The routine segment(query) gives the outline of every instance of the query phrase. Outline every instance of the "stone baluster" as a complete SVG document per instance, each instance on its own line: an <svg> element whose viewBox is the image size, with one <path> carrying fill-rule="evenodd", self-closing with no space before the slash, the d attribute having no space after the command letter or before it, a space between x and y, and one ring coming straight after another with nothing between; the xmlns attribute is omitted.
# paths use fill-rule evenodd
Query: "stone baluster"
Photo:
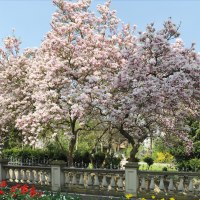
<svg viewBox="0 0 200 200"><path fill-rule="evenodd" d="M83 188L84 186L84 173L82 172L80 172L79 176L79 180L78 184L80 188Z"/></svg>
<svg viewBox="0 0 200 200"><path fill-rule="evenodd" d="M6 169L6 180L9 181L10 179L9 169L7 167Z"/></svg>
<svg viewBox="0 0 200 200"><path fill-rule="evenodd" d="M189 178L189 182L188 191L191 193L195 192L194 191L193 181L193 177L190 176Z"/></svg>
<svg viewBox="0 0 200 200"><path fill-rule="evenodd" d="M29 181L30 183L34 183L34 172L31 168L29 171Z"/></svg>
<svg viewBox="0 0 200 200"><path fill-rule="evenodd" d="M34 183L37 184L39 183L39 174L38 170L33 170L35 171L34 176Z"/></svg>
<svg viewBox="0 0 200 200"><path fill-rule="evenodd" d="M44 172L45 178L45 185L48 185L48 179L49 175L48 171L46 171ZM45 160L45 162L46 162L46 161Z"/></svg>
<svg viewBox="0 0 200 200"><path fill-rule="evenodd" d="M146 185L145 176L140 177L142 178L141 181L141 185L140 189L143 191L147 190L146 189Z"/></svg>
<svg viewBox="0 0 200 200"><path fill-rule="evenodd" d="M13 173L12 169L10 169L8 170L9 176L9 181L13 182L12 181L12 175L13 177L12 173Z"/></svg>
<svg viewBox="0 0 200 200"><path fill-rule="evenodd" d="M14 182L16 178L15 175L14 169L11 169L9 170L10 174L10 181L13 182Z"/></svg>
<svg viewBox="0 0 200 200"><path fill-rule="evenodd" d="M180 192L184 192L184 177L182 176L179 177L180 180L178 186L178 191Z"/></svg>
<svg viewBox="0 0 200 200"><path fill-rule="evenodd" d="M13 176L14 174L13 178L14 178L13 182L17 182L17 169L13 169Z"/></svg>
<svg viewBox="0 0 200 200"><path fill-rule="evenodd" d="M169 194L175 193L174 192L174 188L173 177L171 175L170 177L168 189Z"/></svg>
<svg viewBox="0 0 200 200"><path fill-rule="evenodd" d="M21 180L21 170L20 169L16 169L15 171L16 175L15 174L16 177L15 182L19 183Z"/></svg>
<svg viewBox="0 0 200 200"><path fill-rule="evenodd" d="M68 187L69 187L70 183L70 177L68 172L66 172L64 173L65 177L65 186Z"/></svg>
<svg viewBox="0 0 200 200"><path fill-rule="evenodd" d="M197 189L197 193L200 197L200 183Z"/></svg>
<svg viewBox="0 0 200 200"><path fill-rule="evenodd" d="M41 171L40 174L40 181L41 185L45 185L45 175L44 171Z"/></svg>
<svg viewBox="0 0 200 200"><path fill-rule="evenodd" d="M151 179L149 188L152 192L153 190L154 192L155 186L154 176L150 176L150 181Z"/></svg>
<svg viewBox="0 0 200 200"><path fill-rule="evenodd" d="M164 192L165 191L164 180L164 175L160 175L160 179L159 186L160 192Z"/></svg>
<svg viewBox="0 0 200 200"><path fill-rule="evenodd" d="M72 179L72 185L77 185L77 176L76 172L73 172Z"/></svg>
<svg viewBox="0 0 200 200"><path fill-rule="evenodd" d="M102 184L101 184L103 189L107 189L108 188L107 177L105 173L103 175Z"/></svg>
<svg viewBox="0 0 200 200"><path fill-rule="evenodd" d="M111 175L110 186L110 190L116 190L115 176L114 174Z"/></svg>
<svg viewBox="0 0 200 200"><path fill-rule="evenodd" d="M146 191L150 191L150 187L151 177L147 175L146 176L145 178L146 182Z"/></svg>
<svg viewBox="0 0 200 200"><path fill-rule="evenodd" d="M92 178L90 173L88 173L87 176L87 187L89 188L93 186L93 183Z"/></svg>
<svg viewBox="0 0 200 200"><path fill-rule="evenodd" d="M51 183L51 175L49 171L47 172L46 173L46 185L50 185Z"/></svg>
<svg viewBox="0 0 200 200"><path fill-rule="evenodd" d="M117 185L118 191L123 191L123 182L122 175L119 175L118 182L117 180Z"/></svg>
<svg viewBox="0 0 200 200"><path fill-rule="evenodd" d="M26 170L27 178L27 183L30 183L30 170L28 170L30 169Z"/></svg>
<svg viewBox="0 0 200 200"><path fill-rule="evenodd" d="M24 169L22 169L22 177L21 181L22 183L26 183L27 181L27 177L26 170Z"/></svg>
<svg viewBox="0 0 200 200"><path fill-rule="evenodd" d="M95 189L99 189L100 185L98 173L95 173L94 180L94 184L93 184Z"/></svg>

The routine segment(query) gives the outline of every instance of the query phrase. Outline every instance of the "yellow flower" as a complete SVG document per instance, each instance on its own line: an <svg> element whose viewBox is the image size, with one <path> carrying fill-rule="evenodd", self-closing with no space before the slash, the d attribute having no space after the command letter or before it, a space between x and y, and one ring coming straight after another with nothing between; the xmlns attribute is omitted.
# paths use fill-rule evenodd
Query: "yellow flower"
<svg viewBox="0 0 200 200"><path fill-rule="evenodd" d="M133 197L133 195L131 194L127 194L125 195L126 199L129 199Z"/></svg>
<svg viewBox="0 0 200 200"><path fill-rule="evenodd" d="M155 199L155 196L154 195L150 198Z"/></svg>
<svg viewBox="0 0 200 200"><path fill-rule="evenodd" d="M176 199L172 197L168 200L174 200Z"/></svg>
<svg viewBox="0 0 200 200"><path fill-rule="evenodd" d="M144 198L140 199L143 200L147 200Z"/></svg>
<svg viewBox="0 0 200 200"><path fill-rule="evenodd" d="M165 198L163 198L160 200L165 200Z"/></svg>

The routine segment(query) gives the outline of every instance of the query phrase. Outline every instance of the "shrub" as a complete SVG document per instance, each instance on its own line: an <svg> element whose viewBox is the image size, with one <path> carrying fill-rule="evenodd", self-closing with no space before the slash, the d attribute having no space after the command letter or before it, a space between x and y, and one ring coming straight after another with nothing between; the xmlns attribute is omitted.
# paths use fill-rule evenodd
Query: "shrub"
<svg viewBox="0 0 200 200"><path fill-rule="evenodd" d="M102 152L98 152L92 155L92 163L95 168L99 168L102 167L103 163L105 159L105 154Z"/></svg>
<svg viewBox="0 0 200 200"><path fill-rule="evenodd" d="M48 156L51 160L63 160L67 162L67 150L64 150L59 147L59 146L54 143L51 143L46 146L47 150Z"/></svg>
<svg viewBox="0 0 200 200"><path fill-rule="evenodd" d="M189 162L189 166L190 165L192 171L199 171L200 169L200 159L194 158L193 160L192 158Z"/></svg>
<svg viewBox="0 0 200 200"><path fill-rule="evenodd" d="M62 160L67 161L66 153L59 149L50 149L52 150L46 149L32 149L28 148L20 149L12 148L14 149L4 149L2 153L2 157L4 158L8 158L21 159L23 163L27 163L30 160L35 160L36 162L40 162L41 164L45 164L45 163L48 159L49 161L54 160Z"/></svg>
<svg viewBox="0 0 200 200"><path fill-rule="evenodd" d="M110 154L106 155L104 167L108 169L112 168L113 169L117 169L119 166L122 159L120 156L113 155L115 154L113 152L110 156Z"/></svg>
<svg viewBox="0 0 200 200"><path fill-rule="evenodd" d="M146 162L148 166L148 170L152 164L153 166L154 161L153 158L149 157L145 157L144 160L144 162Z"/></svg>
<svg viewBox="0 0 200 200"><path fill-rule="evenodd" d="M166 152L165 153L161 152L157 152L155 162L162 163L171 163L172 162L174 158L170 153Z"/></svg>
<svg viewBox="0 0 200 200"><path fill-rule="evenodd" d="M87 151L85 151L85 153L84 151L82 155L84 164L88 166L91 161L91 157L89 152Z"/></svg>
<svg viewBox="0 0 200 200"><path fill-rule="evenodd" d="M75 165L78 167L80 166L81 167L88 167L89 163L91 162L90 153L87 151L78 151L78 150L74 152L73 160Z"/></svg>
<svg viewBox="0 0 200 200"><path fill-rule="evenodd" d="M80 151L75 151L73 157L74 164L75 163L82 163L83 161L82 156Z"/></svg>
<svg viewBox="0 0 200 200"><path fill-rule="evenodd" d="M163 171L168 171L167 167L163 167L162 170Z"/></svg>
<svg viewBox="0 0 200 200"><path fill-rule="evenodd" d="M190 129L189 136L193 143L193 148L191 153L189 155L186 151L185 153L184 143L182 142L178 145L169 149L170 152L174 157L177 163L177 168L180 172L180 170L184 170L191 171L200 170L199 167L200 165L198 165L200 157L200 121L193 121L192 119L188 119L189 121L185 124L189 125Z"/></svg>
<svg viewBox="0 0 200 200"><path fill-rule="evenodd" d="M200 171L200 159L195 158L187 161L178 162L177 164L177 167L178 171Z"/></svg>

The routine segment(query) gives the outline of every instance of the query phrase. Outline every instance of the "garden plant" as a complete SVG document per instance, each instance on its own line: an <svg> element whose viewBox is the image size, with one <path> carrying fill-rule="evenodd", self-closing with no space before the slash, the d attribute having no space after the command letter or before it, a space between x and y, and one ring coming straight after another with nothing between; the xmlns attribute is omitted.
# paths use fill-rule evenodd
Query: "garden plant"
<svg viewBox="0 0 200 200"><path fill-rule="evenodd" d="M59 193L54 193L45 191L41 192L42 191L37 191L34 185L30 186L26 184L23 185L17 184L13 186L9 187L8 186L6 181L2 181L0 184L0 199L3 200L81 200L81 198L77 196L71 196L67 194Z"/></svg>

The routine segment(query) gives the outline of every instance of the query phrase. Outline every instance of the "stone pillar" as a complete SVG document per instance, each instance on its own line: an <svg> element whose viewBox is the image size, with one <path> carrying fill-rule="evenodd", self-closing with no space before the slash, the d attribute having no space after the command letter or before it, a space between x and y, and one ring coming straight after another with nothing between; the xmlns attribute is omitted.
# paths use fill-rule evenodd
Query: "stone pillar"
<svg viewBox="0 0 200 200"><path fill-rule="evenodd" d="M135 197L137 197L138 185L139 187L138 171L139 166L138 163L132 162L128 162L125 166L125 193L127 194L131 194Z"/></svg>
<svg viewBox="0 0 200 200"><path fill-rule="evenodd" d="M62 164L52 164L51 167L51 187L52 191L61 191L62 187L64 186L65 180L65 175L63 171L62 172L62 167L66 166Z"/></svg>
<svg viewBox="0 0 200 200"><path fill-rule="evenodd" d="M8 164L8 160L6 159L0 159L0 181L5 180L6 180L6 172L4 167L3 166Z"/></svg>

